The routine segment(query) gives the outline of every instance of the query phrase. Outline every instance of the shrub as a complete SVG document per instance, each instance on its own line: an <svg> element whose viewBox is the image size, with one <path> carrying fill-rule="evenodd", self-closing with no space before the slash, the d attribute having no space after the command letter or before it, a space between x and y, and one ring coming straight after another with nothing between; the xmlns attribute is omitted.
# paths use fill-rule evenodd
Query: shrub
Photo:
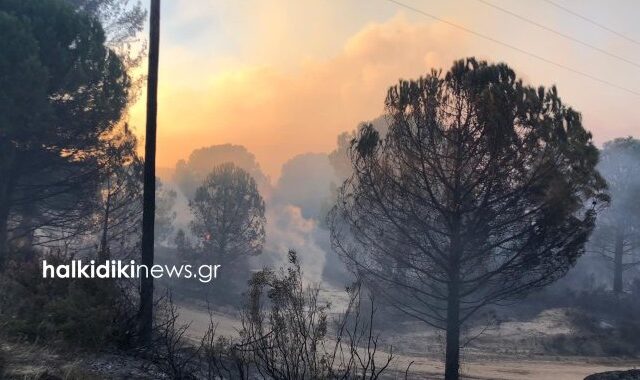
<svg viewBox="0 0 640 380"><path fill-rule="evenodd" d="M102 349L108 347L129 348L133 342L135 330L135 305L130 284L119 283L111 279L59 279L43 278L37 260L19 262L15 261L8 263L8 267L0 279L0 286L3 290L0 295L0 320L4 325L5 333L11 336L21 337L33 342L57 340L70 347L89 349ZM46 258L48 263L57 264L67 262L67 258L57 255L50 255Z"/></svg>
<svg viewBox="0 0 640 380"><path fill-rule="evenodd" d="M242 313L241 341L236 347L248 354L256 369L262 377L277 379L290 379L311 378L315 379L350 378L360 378L377 379L386 371L393 358L392 352L384 356L382 364L375 362L378 358L379 338L375 333L373 324L375 311L372 301L368 315L363 314L359 284L349 289L350 301L347 310L335 322L335 335L332 343L329 339L329 323L326 317L331 305L320 300L318 286L304 286L302 271L295 252L289 251L289 267L274 271L267 269L255 274L250 283L246 306Z"/></svg>
<svg viewBox="0 0 640 380"><path fill-rule="evenodd" d="M160 372L175 380L187 380L196 378L199 351L185 336L190 324L179 324L177 308L173 302L170 293L164 299L162 299L155 305L156 313L153 330L153 339L147 354L150 355L146 358L159 369Z"/></svg>

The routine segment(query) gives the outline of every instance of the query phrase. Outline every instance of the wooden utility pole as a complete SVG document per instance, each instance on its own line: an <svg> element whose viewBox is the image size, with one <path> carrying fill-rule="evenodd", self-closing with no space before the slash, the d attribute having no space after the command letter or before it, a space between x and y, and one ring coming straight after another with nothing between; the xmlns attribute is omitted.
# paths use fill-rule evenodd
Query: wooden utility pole
<svg viewBox="0 0 640 380"><path fill-rule="evenodd" d="M154 231L156 178L155 173L156 151L157 107L158 72L159 52L160 1L160 0L151 0L150 9L150 33L148 65L147 96L146 123L145 148L144 178L142 246L141 264L145 265L150 269L154 263ZM140 342L144 345L148 345L151 340L153 315L153 277L147 273L147 277L141 278L140 291L139 332Z"/></svg>

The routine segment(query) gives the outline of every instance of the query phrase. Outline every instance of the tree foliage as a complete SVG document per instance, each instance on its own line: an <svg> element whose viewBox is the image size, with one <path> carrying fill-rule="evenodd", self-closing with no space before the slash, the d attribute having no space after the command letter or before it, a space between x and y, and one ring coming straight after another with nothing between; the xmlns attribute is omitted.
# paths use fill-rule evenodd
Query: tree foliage
<svg viewBox="0 0 640 380"><path fill-rule="evenodd" d="M141 35L147 16L147 11L142 5L140 0L64 0L78 11L86 14L100 22L105 32L105 44L117 54L131 75L132 70L140 66L147 54L147 42ZM144 74L133 77L133 82L129 94L132 102L139 94L145 79Z"/></svg>
<svg viewBox="0 0 640 380"><path fill-rule="evenodd" d="M102 25L106 35L108 44L112 46L120 44L124 44L133 42L139 33L142 31L147 13L143 7L139 0L64 0L68 3L80 11L86 13L95 17Z"/></svg>
<svg viewBox="0 0 640 380"><path fill-rule="evenodd" d="M122 124L101 142L99 162L100 170L100 181L96 203L98 207L96 212L100 234L100 247L99 252L102 259L106 259L114 257L123 258L136 255L140 248L142 205L142 160L137 154L137 140L126 124Z"/></svg>
<svg viewBox="0 0 640 380"><path fill-rule="evenodd" d="M0 62L0 158L0 177L4 179L0 184L0 254L6 253L9 238L28 235L40 227L76 224L74 228L81 227L86 218L94 209L96 192L99 186L99 160L102 138L118 125L127 104L130 82L121 58L105 46L105 35L101 25L95 18L77 12L64 2L51 0L39 1L6 0L0 3L0 48L3 52Z"/></svg>

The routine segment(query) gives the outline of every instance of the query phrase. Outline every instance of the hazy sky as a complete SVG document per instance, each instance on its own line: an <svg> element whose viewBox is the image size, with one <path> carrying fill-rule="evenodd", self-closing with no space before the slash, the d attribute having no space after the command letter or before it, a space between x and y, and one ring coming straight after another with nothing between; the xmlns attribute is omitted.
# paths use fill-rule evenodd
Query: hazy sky
<svg viewBox="0 0 640 380"><path fill-rule="evenodd" d="M434 20L385 0L164 0L162 4L158 144L158 167L173 167L178 159L186 158L193 149L216 144L231 143L244 145L255 154L264 171L275 180L279 175L281 165L294 155L306 152L328 152L334 148L337 136L340 132L354 129L360 121L373 119L381 113L386 89L400 78L416 78L434 68L448 69L454 59L470 56L507 63L532 85L556 85L564 101L583 113L585 126L592 131L598 144L617 136L640 135L640 96L592 80ZM616 36L559 9L544 0L517 1L483 0L619 56L631 63L598 52L527 23L476 0L399 0L406 4L558 63L640 93L640 45ZM636 41L640 41L640 1L619 1L552 0L557 3L611 28ZM144 94L131 111L132 123L141 134L144 130Z"/></svg>

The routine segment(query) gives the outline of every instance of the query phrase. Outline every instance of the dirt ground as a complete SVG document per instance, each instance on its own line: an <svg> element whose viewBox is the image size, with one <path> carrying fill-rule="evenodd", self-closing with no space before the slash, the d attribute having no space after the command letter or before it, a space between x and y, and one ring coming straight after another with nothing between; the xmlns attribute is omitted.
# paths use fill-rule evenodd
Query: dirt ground
<svg viewBox="0 0 640 380"><path fill-rule="evenodd" d="M566 380L583 379L588 375L599 372L640 368L640 360L600 357L596 358L551 356L539 354L536 342L542 337L571 332L571 327L567 322L564 310L547 310L532 320L521 322L507 322L486 331L463 352L463 360L462 371L467 379L498 379L521 380L527 379L546 380ZM410 363L409 371L411 379L440 379L443 372L443 367L438 348L440 338L438 333L418 328L406 328L413 333L395 334L389 343L404 350L393 349L396 357L393 366L398 378L404 378L404 373ZM207 312L190 307L181 307L180 315L183 322L191 323L189 333L195 340L202 336L208 327L209 319ZM235 316L216 312L213 317L218 324L218 334L234 336L240 324ZM428 352L424 356L420 352Z"/></svg>
<svg viewBox="0 0 640 380"><path fill-rule="evenodd" d="M543 380L566 380L583 379L588 375L599 372L630 369L639 364L638 362L609 359L603 359L596 361L585 358L574 359L570 358L555 357L543 360L526 358L480 359L467 360L462 367L462 371L467 379L501 379L518 380L530 379ZM416 362L410 367L411 379L441 379L443 371L443 365L438 360L400 356L397 366L399 370L412 361Z"/></svg>
<svg viewBox="0 0 640 380"><path fill-rule="evenodd" d="M568 357L545 355L534 352L540 348L534 343L541 336L565 333L570 330L562 310L550 310L529 321L504 323L497 328L487 331L463 352L462 372L465 379L505 379L514 380L530 379L545 380L564 380L583 379L590 374L607 371L632 369L640 366L640 360L599 357ZM19 379L37 379L45 373L57 375L61 379L136 379L163 378L160 374L150 375L148 366L137 358L119 354L80 355L72 356L59 354L40 345L0 342L0 361L5 360L0 366L6 371L0 378ZM405 370L409 367L409 379L441 379L443 371L441 350L438 350L439 334L420 329L415 326L403 327L404 333L392 334L395 358L391 367L393 371L389 379L404 379ZM180 307L181 323L190 323L189 336L198 341L206 330L209 322L209 316L206 310L193 307ZM218 324L217 333L233 337L240 325L237 317L229 313L215 312L214 319ZM379 352L383 357L386 352Z"/></svg>

